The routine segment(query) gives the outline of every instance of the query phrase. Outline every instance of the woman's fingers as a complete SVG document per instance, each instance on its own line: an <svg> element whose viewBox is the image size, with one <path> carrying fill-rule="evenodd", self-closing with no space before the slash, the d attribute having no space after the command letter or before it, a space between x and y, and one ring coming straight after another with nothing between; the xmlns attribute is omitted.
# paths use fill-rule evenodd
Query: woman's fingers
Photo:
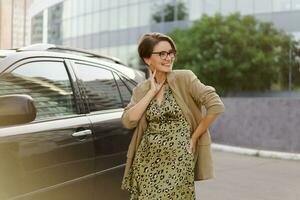
<svg viewBox="0 0 300 200"><path fill-rule="evenodd" d="M152 72L150 68L148 68L149 76L151 79L153 75L152 76Z"/></svg>
<svg viewBox="0 0 300 200"><path fill-rule="evenodd" d="M195 153L195 145L192 140L191 138L189 144L187 144L187 150L190 154Z"/></svg>
<svg viewBox="0 0 300 200"><path fill-rule="evenodd" d="M148 68L150 76L151 86L151 87L155 92L155 93L159 92L162 87L164 83L165 82L159 83L157 83L155 79L155 76L157 71L158 70L154 69L153 73L150 68Z"/></svg>
<svg viewBox="0 0 300 200"><path fill-rule="evenodd" d="M155 68L154 71L152 75L152 79L155 80L156 70Z"/></svg>
<svg viewBox="0 0 300 200"><path fill-rule="evenodd" d="M154 77L155 77L156 72L156 68L152 74L152 72L150 68L149 67L150 80L152 85L156 88L157 88L157 85Z"/></svg>
<svg viewBox="0 0 300 200"><path fill-rule="evenodd" d="M193 144L192 142L191 145L190 149L191 153L194 153L195 149L194 145Z"/></svg>
<svg viewBox="0 0 300 200"><path fill-rule="evenodd" d="M150 78L155 77L156 71L156 70L155 68L153 74L152 71L149 67L148 69L149 73L149 76L152 77Z"/></svg>

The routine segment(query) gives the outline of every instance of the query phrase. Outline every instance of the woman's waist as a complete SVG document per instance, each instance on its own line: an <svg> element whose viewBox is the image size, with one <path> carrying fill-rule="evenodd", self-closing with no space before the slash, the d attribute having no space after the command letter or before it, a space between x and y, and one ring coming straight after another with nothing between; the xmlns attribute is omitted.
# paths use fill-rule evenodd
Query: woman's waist
<svg viewBox="0 0 300 200"><path fill-rule="evenodd" d="M163 120L161 121L152 121L148 122L147 129L147 131L166 131L170 129L170 128L175 129L177 129L181 127L187 127L184 125L188 123L184 120Z"/></svg>
<svg viewBox="0 0 300 200"><path fill-rule="evenodd" d="M179 123L178 124L183 122L183 120L179 119L175 119L177 120L173 119L169 120L170 119L162 119L160 120L156 119L158 120L146 121L148 122L148 126L163 126L171 124L175 124Z"/></svg>

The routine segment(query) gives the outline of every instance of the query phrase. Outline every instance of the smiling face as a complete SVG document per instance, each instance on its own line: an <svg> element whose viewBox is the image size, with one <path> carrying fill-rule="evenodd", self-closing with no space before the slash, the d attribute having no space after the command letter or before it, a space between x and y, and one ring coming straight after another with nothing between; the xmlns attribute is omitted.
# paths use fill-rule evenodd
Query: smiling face
<svg viewBox="0 0 300 200"><path fill-rule="evenodd" d="M170 58L172 57L169 55L164 59L161 58L159 54L153 54L148 58L144 58L145 63L149 66L152 71L154 71L155 68L157 71L158 72L167 72L165 73L172 71L173 64L174 62L174 58ZM153 52L160 52L164 51L166 52L170 52L174 51L174 50L171 45L168 41L161 41L155 45L153 49Z"/></svg>

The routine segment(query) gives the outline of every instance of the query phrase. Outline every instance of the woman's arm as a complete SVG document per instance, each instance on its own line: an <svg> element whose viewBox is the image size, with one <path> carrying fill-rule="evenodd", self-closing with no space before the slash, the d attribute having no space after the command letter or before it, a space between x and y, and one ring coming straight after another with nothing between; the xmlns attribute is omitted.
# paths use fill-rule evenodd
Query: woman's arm
<svg viewBox="0 0 300 200"><path fill-rule="evenodd" d="M215 88L207 85L204 85L197 77L192 71L190 71L189 76L189 82L188 86L189 92L193 99L199 106L203 106L206 108L207 112L206 110L207 115L211 114L215 114L224 112L224 105L219 96L216 92Z"/></svg>
<svg viewBox="0 0 300 200"><path fill-rule="evenodd" d="M213 87L205 85L202 83L200 81L192 71L190 71L189 80L190 80L189 89L190 94L194 100L199 106L204 105L206 109L206 114L200 121L198 126L192 135L189 151L194 153L196 144L201 135L206 132L206 131L220 113L224 112L224 105L220 98Z"/></svg>
<svg viewBox="0 0 300 200"><path fill-rule="evenodd" d="M194 153L195 152L195 148L198 140L201 136L202 134L206 132L206 131L212 123L220 113L216 114L209 114L204 116L196 129L192 135L192 137L190 143L189 151L190 153Z"/></svg>
<svg viewBox="0 0 300 200"><path fill-rule="evenodd" d="M124 109L124 112L122 116L122 122L125 127L129 129L136 127L137 123L140 119L147 108L147 107L152 99L162 87L163 83L159 84L156 83L154 79L156 73L156 69L152 75L151 70L149 70L150 75L151 87L149 91L146 94L139 102L135 102L135 93L133 93L133 96L131 101L128 106Z"/></svg>
<svg viewBox="0 0 300 200"><path fill-rule="evenodd" d="M137 103L133 106L132 105L129 109L125 109L123 115L122 114L122 119L123 125L127 128L134 128L140 119L142 115L145 111L151 100L154 96L153 92L149 91L148 91L146 95Z"/></svg>
<svg viewBox="0 0 300 200"><path fill-rule="evenodd" d="M219 114L209 114L205 116L204 116L198 126L194 132L192 136L193 139L197 141L202 134L206 132L206 131Z"/></svg>

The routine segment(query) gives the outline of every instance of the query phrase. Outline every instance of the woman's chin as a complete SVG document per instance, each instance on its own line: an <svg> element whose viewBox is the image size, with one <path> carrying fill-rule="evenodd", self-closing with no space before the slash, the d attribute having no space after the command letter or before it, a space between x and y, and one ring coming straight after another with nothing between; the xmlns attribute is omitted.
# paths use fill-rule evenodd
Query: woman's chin
<svg viewBox="0 0 300 200"><path fill-rule="evenodd" d="M165 67L164 66L163 71L168 72L172 71L172 66L167 66L169 67Z"/></svg>
<svg viewBox="0 0 300 200"><path fill-rule="evenodd" d="M168 73L172 71L172 68L168 69L165 69L160 72L163 72Z"/></svg>
<svg viewBox="0 0 300 200"><path fill-rule="evenodd" d="M172 71L172 66L163 66L156 68L158 71L167 73Z"/></svg>

